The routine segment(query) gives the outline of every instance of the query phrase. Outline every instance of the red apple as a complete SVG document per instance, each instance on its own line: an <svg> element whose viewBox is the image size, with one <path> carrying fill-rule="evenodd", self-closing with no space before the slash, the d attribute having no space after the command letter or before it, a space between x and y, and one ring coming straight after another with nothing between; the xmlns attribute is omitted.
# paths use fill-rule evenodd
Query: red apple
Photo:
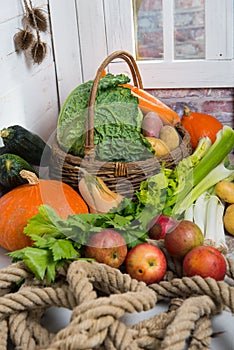
<svg viewBox="0 0 234 350"><path fill-rule="evenodd" d="M204 237L202 232L198 225L188 220L184 220L179 222L177 226L171 231L167 232L164 238L165 242L165 247L169 254L173 257L181 260L191 249L197 246L202 245L204 241Z"/></svg>
<svg viewBox="0 0 234 350"><path fill-rule="evenodd" d="M126 268L127 273L133 278L139 281L143 281L147 284L151 284L160 281L164 276L166 272L167 266L166 259L164 253L157 247L151 244L147 243L142 243L137 245L128 252L125 262Z"/></svg>
<svg viewBox="0 0 234 350"><path fill-rule="evenodd" d="M148 234L149 238L156 240L158 240L164 238L166 233L173 229L174 228L178 225L178 221L174 218L168 215L162 214L156 217L151 220L148 226L149 229Z"/></svg>
<svg viewBox="0 0 234 350"><path fill-rule="evenodd" d="M124 261L127 254L127 246L125 240L120 233L114 230L110 229L105 229L97 233L93 234L87 242L84 253L86 258L94 258L97 262L104 263L112 267L118 268Z"/></svg>
<svg viewBox="0 0 234 350"><path fill-rule="evenodd" d="M184 258L183 263L183 269L184 275L190 277L198 275L204 278L211 277L218 281L223 280L226 274L226 263L225 259L218 249L214 247L208 246L198 246L189 251Z"/></svg>

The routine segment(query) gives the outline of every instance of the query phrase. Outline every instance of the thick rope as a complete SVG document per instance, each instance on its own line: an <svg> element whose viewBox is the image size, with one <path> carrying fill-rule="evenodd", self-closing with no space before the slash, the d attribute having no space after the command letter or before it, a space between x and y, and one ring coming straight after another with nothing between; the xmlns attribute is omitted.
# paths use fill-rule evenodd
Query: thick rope
<svg viewBox="0 0 234 350"><path fill-rule="evenodd" d="M166 350L171 350L171 345L173 342L173 350L179 350L184 348L186 340L187 340L191 333L195 329L195 325L201 316L215 314L217 311L216 306L212 299L205 295L200 297L193 297L185 300L181 307L179 308L177 313L171 324L167 328L166 333L161 345L161 349Z"/></svg>
<svg viewBox="0 0 234 350"><path fill-rule="evenodd" d="M78 261L71 263L68 269L58 272L56 283L46 286L44 281L37 281L22 263L12 264L7 268L0 270L0 318L1 325L0 350L7 350L7 338L9 333L11 341L18 349L29 350L37 350L41 349L54 350L78 349L136 350L141 349L182 350L186 343L189 350L209 349L212 334L211 317L225 309L234 312L234 289L232 285L234 273L234 262L227 258L228 271L226 280L218 282L211 278L204 279L198 276L190 278L181 276L181 267L178 262L168 258L169 267L165 280L148 286L144 283L134 280L127 274L103 264ZM41 318L50 306L63 307L72 310L70 323L63 329L54 334L41 325ZM161 300L169 303L168 310L131 326L127 326L121 322L121 317L126 313L134 314L152 309Z"/></svg>
<svg viewBox="0 0 234 350"><path fill-rule="evenodd" d="M127 312L131 313L145 311L150 309L156 304L156 297L155 293L149 293L149 291L145 284L140 284L140 288L143 291L135 292L128 291L122 295L117 294L113 294L108 297L104 297L88 301L74 308L72 317L72 321L67 328L59 332L55 337L51 348L56 347L60 349L66 348L73 349L72 344L75 344L75 345L74 349L85 349L89 347L96 347L101 345L107 336L107 332L109 327L109 332L112 336L112 340L122 338L121 345L127 348L127 346L134 349L138 347L132 341L130 334L127 334L126 327L122 325L122 335L120 338L119 334L121 327L116 327L116 321ZM91 264L77 262L72 264L71 268L68 271L68 280L70 280L70 275L73 275L73 283L76 275L77 280L80 280L80 274L83 274L82 267L88 269L89 277L93 278L90 272ZM130 282L129 276L121 274L119 270L108 268L105 269L112 272L111 274L105 274L105 286L107 286L107 281L113 280L116 287L116 278L113 278L113 271L117 276L121 276L121 279ZM99 264L93 262L93 273L99 273ZM123 283L122 285L126 291L131 286L131 283ZM79 334L79 339L82 339L82 344L76 344L75 343L75 339ZM75 265L79 266L82 270L77 270ZM134 283L133 288L135 289L136 285ZM129 344L126 344L125 338ZM102 265L103 268L107 265ZM110 337L108 341L110 344ZM85 330L85 336L84 333L84 326ZM73 273L75 269L75 274Z"/></svg>
<svg viewBox="0 0 234 350"><path fill-rule="evenodd" d="M211 338L212 334L212 324L211 319L206 316L202 316L196 323L195 328L192 334L192 339L190 344L188 348L190 350L206 350L210 349Z"/></svg>
<svg viewBox="0 0 234 350"><path fill-rule="evenodd" d="M232 312L234 312L234 287L229 286L228 284L223 281L216 281L209 277L205 279L199 276L190 277L184 277L180 279L177 278L172 280L171 282L163 281L158 284L153 284L149 287L153 289L156 293L159 300L170 299L178 296L183 298L187 298L191 296L198 296L207 295L216 302L216 305L222 304L228 308Z"/></svg>
<svg viewBox="0 0 234 350"><path fill-rule="evenodd" d="M0 270L0 296L10 292L11 290L15 288L16 284L23 280L27 278L31 278L32 274L28 269L23 262L17 262L19 263L12 264L7 267Z"/></svg>
<svg viewBox="0 0 234 350"><path fill-rule="evenodd" d="M8 331L8 327L7 320L6 321L5 319L0 321L0 350L6 350L7 348Z"/></svg>

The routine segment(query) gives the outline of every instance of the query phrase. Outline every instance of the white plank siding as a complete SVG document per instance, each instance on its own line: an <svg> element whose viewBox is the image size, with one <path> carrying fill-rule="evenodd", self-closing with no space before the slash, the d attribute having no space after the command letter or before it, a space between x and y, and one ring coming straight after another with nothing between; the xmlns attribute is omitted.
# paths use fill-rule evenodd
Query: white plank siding
<svg viewBox="0 0 234 350"><path fill-rule="evenodd" d="M79 31L78 27L77 18L76 2L73 0L66 1L62 0L49 0L49 6L51 18L52 33L56 66L56 71L60 104L61 106L70 92L79 84L83 81L81 66L79 35Z"/></svg>
<svg viewBox="0 0 234 350"><path fill-rule="evenodd" d="M38 132L44 139L48 139L50 135L54 130L58 114L58 101L55 70L50 28L47 33L41 33L41 39L47 43L48 47L47 55L43 62L39 65L25 59L25 55L16 51L13 38L15 34L22 26L23 7L21 1L17 0L9 0L6 2L2 2L0 6L0 35L1 39L0 54L0 129L15 124L19 124L35 132ZM33 2L34 6L38 7L47 12L47 1L38 0Z"/></svg>

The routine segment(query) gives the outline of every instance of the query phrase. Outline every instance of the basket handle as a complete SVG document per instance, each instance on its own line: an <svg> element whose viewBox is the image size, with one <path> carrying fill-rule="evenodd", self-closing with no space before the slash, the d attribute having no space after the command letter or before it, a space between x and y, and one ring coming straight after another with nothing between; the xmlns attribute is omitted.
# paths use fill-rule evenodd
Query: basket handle
<svg viewBox="0 0 234 350"><path fill-rule="evenodd" d="M104 70L109 63L113 60L119 58L123 59L128 65L130 69L134 84L137 87L143 89L143 85L140 73L138 67L134 58L131 54L125 51L120 50L114 52L107 57L102 63L98 69L96 73L90 94L88 104L88 112L86 126L85 154L90 153L90 150L94 149L94 112L96 96L100 79Z"/></svg>

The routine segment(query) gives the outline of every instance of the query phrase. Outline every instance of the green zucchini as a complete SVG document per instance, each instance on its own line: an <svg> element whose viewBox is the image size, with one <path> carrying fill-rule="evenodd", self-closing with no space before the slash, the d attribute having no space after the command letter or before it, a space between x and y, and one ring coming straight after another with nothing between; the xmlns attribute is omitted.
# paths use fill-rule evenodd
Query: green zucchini
<svg viewBox="0 0 234 350"><path fill-rule="evenodd" d="M6 187L5 187L0 184L0 198L6 193L9 191L10 191L10 189Z"/></svg>
<svg viewBox="0 0 234 350"><path fill-rule="evenodd" d="M5 128L0 131L0 135L2 138L4 145L8 150L8 152L19 156L26 160L30 164L38 166L48 166L51 154L51 150L50 146L43 141L38 135L33 133L30 131L19 125L14 125L7 128Z"/></svg>
<svg viewBox="0 0 234 350"><path fill-rule="evenodd" d="M3 187L11 189L28 182L20 176L20 171L24 169L24 170L28 170L33 172L37 175L38 175L34 168L25 160L19 156L14 154L6 153L7 154L0 155L0 183Z"/></svg>
<svg viewBox="0 0 234 350"><path fill-rule="evenodd" d="M6 146L2 146L1 148L0 146L0 155L4 154L9 153L8 148Z"/></svg>

